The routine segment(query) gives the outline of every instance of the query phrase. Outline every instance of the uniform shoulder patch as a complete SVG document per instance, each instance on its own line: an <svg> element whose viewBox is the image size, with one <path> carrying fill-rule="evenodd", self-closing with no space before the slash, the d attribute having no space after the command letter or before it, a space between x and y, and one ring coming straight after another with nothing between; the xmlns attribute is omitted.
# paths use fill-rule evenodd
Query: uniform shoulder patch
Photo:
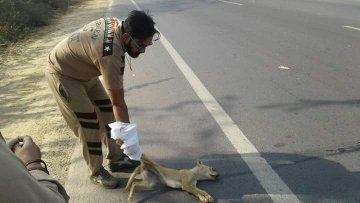
<svg viewBox="0 0 360 203"><path fill-rule="evenodd" d="M115 32L115 27L116 27L115 23L116 18L112 17L107 17L109 18L105 18L105 26L103 44L103 56L113 55L113 43Z"/></svg>

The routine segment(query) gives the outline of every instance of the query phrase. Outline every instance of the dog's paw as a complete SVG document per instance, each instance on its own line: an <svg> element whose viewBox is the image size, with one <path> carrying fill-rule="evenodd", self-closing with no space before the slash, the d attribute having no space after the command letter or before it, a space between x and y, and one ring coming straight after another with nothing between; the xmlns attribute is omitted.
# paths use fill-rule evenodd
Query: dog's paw
<svg viewBox="0 0 360 203"><path fill-rule="evenodd" d="M199 194L198 196L201 202L207 203L214 202L214 198L210 195L206 193L202 194Z"/></svg>
<svg viewBox="0 0 360 203"><path fill-rule="evenodd" d="M128 202L133 202L133 197L128 197Z"/></svg>

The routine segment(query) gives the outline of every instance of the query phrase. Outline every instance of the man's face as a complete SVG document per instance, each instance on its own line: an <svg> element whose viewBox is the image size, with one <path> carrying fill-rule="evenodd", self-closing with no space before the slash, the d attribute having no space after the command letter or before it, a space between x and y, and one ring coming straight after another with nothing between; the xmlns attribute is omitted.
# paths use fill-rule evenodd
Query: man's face
<svg viewBox="0 0 360 203"><path fill-rule="evenodd" d="M129 34L128 36L128 40L127 44L125 41L124 46L125 48L127 53L133 58L137 58L141 53L145 53L145 48L151 45L152 45L153 37L154 36L149 37L144 40L142 40L132 37Z"/></svg>

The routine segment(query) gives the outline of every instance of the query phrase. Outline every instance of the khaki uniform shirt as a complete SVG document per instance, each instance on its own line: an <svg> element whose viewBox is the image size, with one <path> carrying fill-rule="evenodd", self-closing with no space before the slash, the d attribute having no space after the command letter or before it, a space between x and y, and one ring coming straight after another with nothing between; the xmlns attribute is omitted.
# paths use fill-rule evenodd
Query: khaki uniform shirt
<svg viewBox="0 0 360 203"><path fill-rule="evenodd" d="M1 165L0 170L0 202L4 202L21 203L25 202L30 203L34 203L49 202L53 203L64 202L68 202L69 198L64 189L58 182L46 173L40 170L33 170L29 173L24 165L13 153L8 147L2 137L0 137L0 161Z"/></svg>
<svg viewBox="0 0 360 203"><path fill-rule="evenodd" d="M125 52L120 41L121 31L121 23L118 19L111 17L107 18L102 18L86 25L82 28L76 31L57 45L49 54L49 65L46 70L49 73L55 73L61 76L82 81L88 81L93 78L102 75L105 88L108 89L118 89L123 88L123 78L125 63Z"/></svg>

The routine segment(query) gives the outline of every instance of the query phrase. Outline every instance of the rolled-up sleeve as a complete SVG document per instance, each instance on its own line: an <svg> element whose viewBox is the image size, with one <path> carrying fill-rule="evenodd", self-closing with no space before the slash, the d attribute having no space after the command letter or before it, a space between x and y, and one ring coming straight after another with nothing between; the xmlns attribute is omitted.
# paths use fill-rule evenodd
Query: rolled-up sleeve
<svg viewBox="0 0 360 203"><path fill-rule="evenodd" d="M59 199L61 203L63 198L66 202L68 202L69 198L64 188L59 182L49 175L43 171L39 170L34 170L30 171L30 173L40 184L46 188L50 194L55 194Z"/></svg>
<svg viewBox="0 0 360 203"><path fill-rule="evenodd" d="M112 56L108 56L102 57L96 61L96 64L100 70L101 74L102 74L103 78L104 85L106 89L119 89L123 88L123 77L124 73L125 63L122 62L122 56L110 55Z"/></svg>
<svg viewBox="0 0 360 203"><path fill-rule="evenodd" d="M0 170L0 179L1 177L0 185L0 189L1 193L0 198L0 202L20 202L35 203L42 202L63 203L69 201L69 197L64 189L59 182L44 172L39 170L34 170L29 173L29 172L23 164L11 151L4 142L0 138L0 163L2 163Z"/></svg>

